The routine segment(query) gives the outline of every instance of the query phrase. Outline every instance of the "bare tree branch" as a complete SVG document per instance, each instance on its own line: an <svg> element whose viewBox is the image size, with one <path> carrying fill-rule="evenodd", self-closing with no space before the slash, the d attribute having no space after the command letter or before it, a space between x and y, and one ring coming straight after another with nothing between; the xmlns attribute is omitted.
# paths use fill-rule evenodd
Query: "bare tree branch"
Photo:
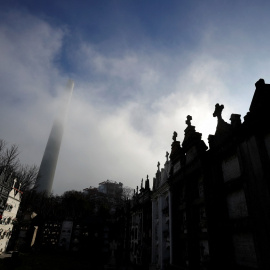
<svg viewBox="0 0 270 270"><path fill-rule="evenodd" d="M18 148L18 146L13 144L11 147L7 148L5 147L5 143L3 146L2 153L0 157L0 161L1 173L4 171L7 178L18 168L20 163L18 157L19 153Z"/></svg>
<svg viewBox="0 0 270 270"><path fill-rule="evenodd" d="M25 191L33 188L38 174L38 167L35 165L30 166L28 165L20 165L19 169L16 172L16 176L18 180L21 184L21 190Z"/></svg>

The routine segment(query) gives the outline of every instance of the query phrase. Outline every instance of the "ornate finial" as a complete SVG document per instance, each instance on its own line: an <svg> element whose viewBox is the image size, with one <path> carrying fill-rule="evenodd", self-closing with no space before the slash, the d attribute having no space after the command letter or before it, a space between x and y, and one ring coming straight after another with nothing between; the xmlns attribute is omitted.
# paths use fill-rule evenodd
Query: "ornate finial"
<svg viewBox="0 0 270 270"><path fill-rule="evenodd" d="M265 84L264 78L263 80L262 78L258 80L255 84L256 87L258 87L262 85L266 85Z"/></svg>
<svg viewBox="0 0 270 270"><path fill-rule="evenodd" d="M159 172L160 169L160 164L159 160L157 164L158 170Z"/></svg>
<svg viewBox="0 0 270 270"><path fill-rule="evenodd" d="M136 188L137 193L138 195L138 185Z"/></svg>
<svg viewBox="0 0 270 270"><path fill-rule="evenodd" d="M175 143L177 136L178 135L176 131L174 131L173 136L172 138Z"/></svg>
<svg viewBox="0 0 270 270"><path fill-rule="evenodd" d="M215 110L213 114L213 117L217 117L218 120L221 120L222 118L222 116L221 115L224 108L224 105L219 105L218 102L215 106Z"/></svg>
<svg viewBox="0 0 270 270"><path fill-rule="evenodd" d="M20 190L22 183L20 183L19 186L19 190Z"/></svg>
<svg viewBox="0 0 270 270"><path fill-rule="evenodd" d="M147 178L145 182L145 190L149 190L150 188L149 183L149 179L147 174Z"/></svg>
<svg viewBox="0 0 270 270"><path fill-rule="evenodd" d="M225 136L227 133L227 135L231 134L232 128L232 126L223 120L222 116L222 112L224 108L224 105L219 105L218 102L215 106L215 110L213 114L213 117L217 117L217 125L215 135L221 136Z"/></svg>
<svg viewBox="0 0 270 270"><path fill-rule="evenodd" d="M189 126L187 127L191 126L191 124L192 116L188 115L187 117L186 124Z"/></svg>
<svg viewBox="0 0 270 270"><path fill-rule="evenodd" d="M169 155L168 151L166 151L166 160L168 163L168 159Z"/></svg>
<svg viewBox="0 0 270 270"><path fill-rule="evenodd" d="M13 183L13 187L11 188L14 188L17 181L17 179L15 178Z"/></svg>
<svg viewBox="0 0 270 270"><path fill-rule="evenodd" d="M143 188L143 179L142 177L141 184L141 188Z"/></svg>

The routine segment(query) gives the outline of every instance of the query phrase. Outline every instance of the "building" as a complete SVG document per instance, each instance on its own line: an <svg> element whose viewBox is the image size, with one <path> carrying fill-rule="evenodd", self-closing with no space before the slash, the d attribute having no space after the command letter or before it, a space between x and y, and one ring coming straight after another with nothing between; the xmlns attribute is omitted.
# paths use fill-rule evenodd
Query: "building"
<svg viewBox="0 0 270 270"><path fill-rule="evenodd" d="M74 86L74 82L71 80L69 80L65 94L64 92L62 107L57 118L55 119L44 153L41 163L39 171L35 185L37 192L44 192L48 195L51 193L54 177L58 159L64 128L65 120L69 103L71 98Z"/></svg>
<svg viewBox="0 0 270 270"><path fill-rule="evenodd" d="M172 241L171 236L171 205L171 193L169 187L168 179L170 174L171 166L171 161L168 160L169 155L167 151L166 156L166 161L163 168L160 171L160 164L158 161L158 169L156 173L156 176L153 181L152 202L152 264L162 269L165 265L169 265L171 256L170 252L171 252L170 246Z"/></svg>
<svg viewBox="0 0 270 270"><path fill-rule="evenodd" d="M8 197L6 201L4 210L1 217L0 224L0 253L5 252L6 250L12 233L13 225L16 221L16 216L20 205L22 192L20 190L20 184L18 189L15 187L18 180L14 179L14 182L12 187L8 195Z"/></svg>
<svg viewBox="0 0 270 270"><path fill-rule="evenodd" d="M230 125L223 120L222 115L223 105L216 104L214 115L218 120L217 127L215 135L209 135L209 158L211 161L212 182L210 195L211 207L209 214L211 214L212 232L211 242L209 248L213 263L217 265L220 260L227 262L227 266L245 269L270 269L270 260L269 256L270 252L270 218L269 214L270 204L270 188L269 184L270 178L270 112L269 102L270 98L270 85L265 83L262 78L255 84L256 89L248 112L244 118L244 122L241 124L240 115L232 114L230 120Z"/></svg>
<svg viewBox="0 0 270 270"><path fill-rule="evenodd" d="M118 183L115 181L108 180L100 183L99 184L98 191L102 193L107 195L109 197L115 198L119 198L119 200L122 196L123 190L123 184L120 182Z"/></svg>
<svg viewBox="0 0 270 270"><path fill-rule="evenodd" d="M131 202L130 213L131 220L130 225L130 261L132 264L143 268L149 266L151 262L150 258L151 254L151 248L152 226L152 212L151 193L150 189L148 175L145 183L145 187L143 187L143 180L142 180L139 192L137 186L137 191L134 190L134 195Z"/></svg>
<svg viewBox="0 0 270 270"><path fill-rule="evenodd" d="M232 113L229 124L222 117L222 112L224 105L216 104L213 116L217 118L217 127L214 135L209 135L209 150L201 138L202 134L196 131L195 127L191 123L192 117L188 115L186 122L185 136L182 144L176 140L178 133L174 133L170 154L162 170L159 166L153 182L152 203L152 268L159 269L270 269L270 183L270 108L269 104L270 96L270 86L261 79L256 83L256 89L249 110L242 124L240 115Z"/></svg>
<svg viewBox="0 0 270 270"><path fill-rule="evenodd" d="M60 235L63 231L63 228L61 231L61 227L64 226L64 221L62 226L61 222L56 222L48 221L40 228L42 231L42 241L41 246L44 250L57 249L60 244L66 248L69 244L68 240L67 242L68 237L65 238L65 241L61 241L64 237L63 237L60 239Z"/></svg>
<svg viewBox="0 0 270 270"><path fill-rule="evenodd" d="M3 169L0 175L0 217L2 216L4 211L6 202L8 198L10 191L11 188L13 183L12 173L7 174L6 172L5 174L5 169Z"/></svg>
<svg viewBox="0 0 270 270"><path fill-rule="evenodd" d="M170 156L172 166L169 179L169 184L171 192L172 213L171 220L171 233L172 237L170 265L177 268L188 269L203 269L207 268L209 261L209 235L207 219L208 215L206 186L206 182L209 178L208 168L209 164L206 155L207 146L201 139L202 134L196 131L194 126L191 125L192 116L187 116L185 136L181 147L180 142L175 140L172 144L172 148Z"/></svg>

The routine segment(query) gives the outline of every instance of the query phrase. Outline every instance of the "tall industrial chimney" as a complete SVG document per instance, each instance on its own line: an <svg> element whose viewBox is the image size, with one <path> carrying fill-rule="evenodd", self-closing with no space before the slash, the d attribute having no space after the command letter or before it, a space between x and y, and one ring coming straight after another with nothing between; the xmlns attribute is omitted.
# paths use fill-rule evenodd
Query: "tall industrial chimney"
<svg viewBox="0 0 270 270"><path fill-rule="evenodd" d="M39 171L35 185L37 192L44 192L48 195L50 195L52 188L57 162L61 144L62 136L63 136L64 126L68 108L72 94L74 86L74 82L71 80L69 80L64 95L62 105L60 109L59 114L56 118L53 124L51 131L44 153L39 170Z"/></svg>

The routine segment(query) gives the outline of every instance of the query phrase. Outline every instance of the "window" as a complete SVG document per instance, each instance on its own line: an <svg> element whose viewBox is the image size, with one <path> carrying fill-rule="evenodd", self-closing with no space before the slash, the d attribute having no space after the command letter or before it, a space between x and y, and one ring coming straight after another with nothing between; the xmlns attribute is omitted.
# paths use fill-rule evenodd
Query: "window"
<svg viewBox="0 0 270 270"><path fill-rule="evenodd" d="M222 168L224 180L224 182L226 182L234 178L236 178L240 176L241 174L241 172L238 158L235 153L235 155L234 155L227 159L222 162Z"/></svg>
<svg viewBox="0 0 270 270"><path fill-rule="evenodd" d="M243 189L237 191L235 191L227 195L227 204L229 216L231 218L239 218L248 216L248 212L246 202L245 194Z"/></svg>

